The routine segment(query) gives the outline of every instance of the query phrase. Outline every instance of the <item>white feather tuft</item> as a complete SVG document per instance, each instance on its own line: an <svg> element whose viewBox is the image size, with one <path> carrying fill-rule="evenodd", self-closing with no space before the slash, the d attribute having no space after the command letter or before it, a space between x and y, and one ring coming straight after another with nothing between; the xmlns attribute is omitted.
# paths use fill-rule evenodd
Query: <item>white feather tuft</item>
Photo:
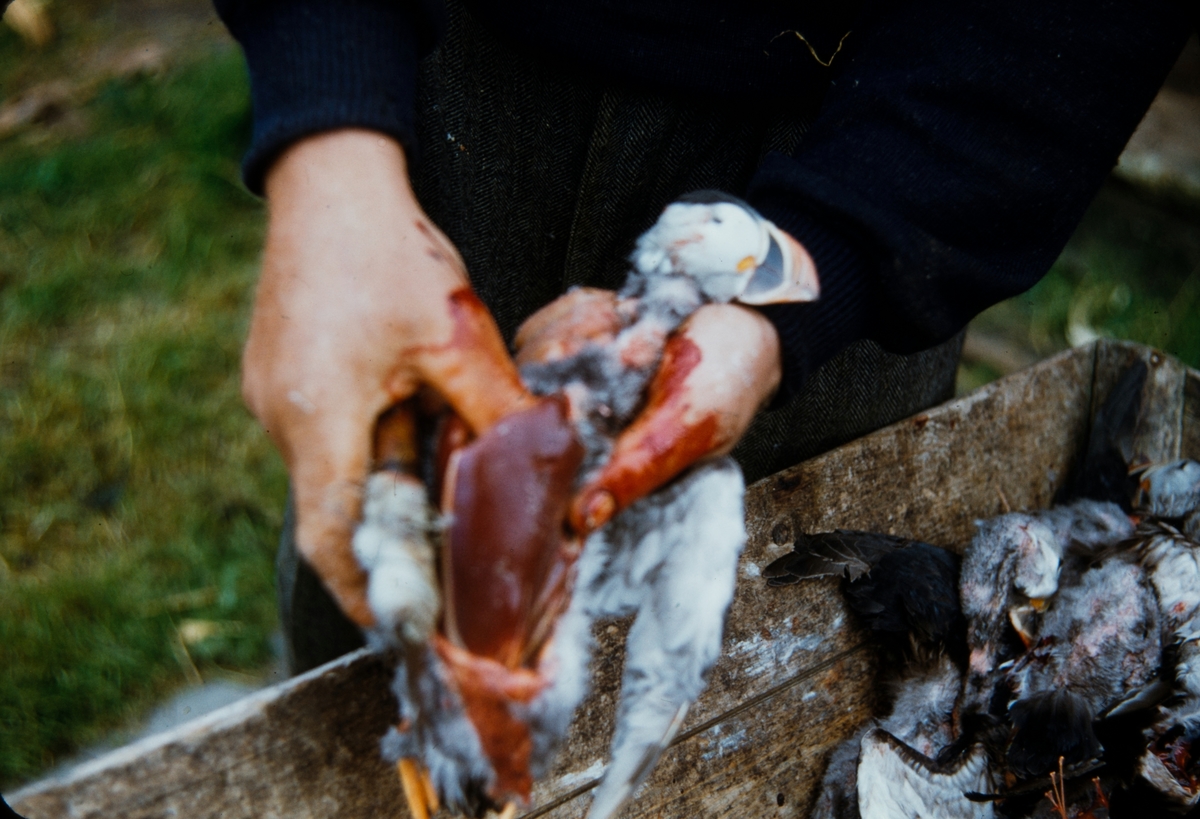
<svg viewBox="0 0 1200 819"><path fill-rule="evenodd" d="M436 624L440 603L436 579L434 550L429 538L435 526L424 488L415 478L388 471L373 473L367 480L362 521L352 540L353 551L360 564L369 574L367 598L385 642L391 643L398 639L409 644L418 644L429 638Z"/></svg>

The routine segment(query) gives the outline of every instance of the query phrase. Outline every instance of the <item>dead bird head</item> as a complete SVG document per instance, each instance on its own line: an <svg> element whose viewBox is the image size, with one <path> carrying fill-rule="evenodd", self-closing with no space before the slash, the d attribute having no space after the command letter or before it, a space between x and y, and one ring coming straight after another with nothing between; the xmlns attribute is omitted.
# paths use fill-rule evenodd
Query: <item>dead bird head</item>
<svg viewBox="0 0 1200 819"><path fill-rule="evenodd" d="M694 291L693 299L724 303L733 301L754 305L816 300L820 292L815 265L803 247L743 201L718 191L699 191L680 198L666 208L654 226L640 237L631 258L633 269L622 294L666 301L678 299L687 304L686 292Z"/></svg>
<svg viewBox="0 0 1200 819"><path fill-rule="evenodd" d="M1030 515L1013 513L978 523L978 530L964 554L960 587L963 611L968 620L969 678L981 686L1003 658L1006 632L1013 623L1013 610L1023 612L1026 605L1036 611L1057 591L1062 552L1060 542L1048 526Z"/></svg>
<svg viewBox="0 0 1200 819"><path fill-rule="evenodd" d="M1135 504L1137 511L1159 518L1178 519L1185 517L1200 504L1200 463L1189 459L1181 459L1172 462L1150 466L1141 472Z"/></svg>

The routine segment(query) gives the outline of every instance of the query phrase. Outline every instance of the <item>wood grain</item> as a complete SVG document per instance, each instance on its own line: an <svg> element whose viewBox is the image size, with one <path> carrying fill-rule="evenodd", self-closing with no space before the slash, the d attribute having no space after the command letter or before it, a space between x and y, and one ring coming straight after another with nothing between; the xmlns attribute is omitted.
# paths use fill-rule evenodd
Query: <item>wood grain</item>
<svg viewBox="0 0 1200 819"><path fill-rule="evenodd" d="M38 783L13 795L13 809L29 819L51 819L95 817L131 819L247 817L302 819L336 816L371 816L402 801L398 779L379 755L378 738L395 717L396 702L387 688L392 674L381 656L359 651L284 683L268 688L207 716L116 751L77 769L67 776Z"/></svg>
<svg viewBox="0 0 1200 819"><path fill-rule="evenodd" d="M1140 359L1147 364L1148 370L1139 421L1134 431L1133 462L1153 463L1172 460L1179 457L1183 443L1184 396L1187 368L1174 358L1147 347L1127 342L1106 341L1097 344L1093 394L1093 415L1125 369Z"/></svg>
<svg viewBox="0 0 1200 819"><path fill-rule="evenodd" d="M1200 460L1200 375L1190 369L1185 376L1180 456Z"/></svg>

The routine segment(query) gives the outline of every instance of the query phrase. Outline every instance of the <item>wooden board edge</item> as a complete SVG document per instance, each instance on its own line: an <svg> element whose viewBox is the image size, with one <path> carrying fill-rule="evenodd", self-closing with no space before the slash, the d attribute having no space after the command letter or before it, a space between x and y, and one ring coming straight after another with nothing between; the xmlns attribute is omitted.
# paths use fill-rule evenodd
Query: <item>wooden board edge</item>
<svg viewBox="0 0 1200 819"><path fill-rule="evenodd" d="M378 659L378 654L364 647L297 676L254 692L228 705L164 731L120 747L61 773L31 782L6 798L16 809L21 802L54 790L68 789L81 782L123 767L167 746L193 743L209 735L234 728L263 712L270 705L301 690L321 682L330 673L342 669L349 670L363 663Z"/></svg>

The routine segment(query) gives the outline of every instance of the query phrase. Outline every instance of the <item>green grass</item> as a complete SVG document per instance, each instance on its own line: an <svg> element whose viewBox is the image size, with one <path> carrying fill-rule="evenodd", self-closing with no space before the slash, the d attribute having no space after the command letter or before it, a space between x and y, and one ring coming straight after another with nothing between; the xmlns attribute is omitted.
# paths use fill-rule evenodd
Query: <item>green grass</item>
<svg viewBox="0 0 1200 819"><path fill-rule="evenodd" d="M1027 293L1002 303L978 316L971 329L1009 341L1037 359L1096 337L1123 338L1145 343L1176 356L1192 367L1200 367L1200 203L1164 202L1112 181L1098 195L1068 245L1047 276ZM979 385L1000 375L999 371L985 363L967 364L960 376L960 389Z"/></svg>
<svg viewBox="0 0 1200 819"><path fill-rule="evenodd" d="M248 93L243 64L237 51L225 48L181 65L162 76L102 83L80 112L87 127L54 130L41 139L19 134L0 145L0 789L34 776L62 755L137 717L151 703L191 678L232 671L255 672L270 660L269 636L275 628L272 560L285 492L285 471L267 440L242 406L236 379L264 222L262 205L240 187L237 163L249 133ZM199 631L184 624L185 618L207 622ZM194 638L188 646L179 638L179 625ZM0 53L0 64L13 65L12 54Z"/></svg>

